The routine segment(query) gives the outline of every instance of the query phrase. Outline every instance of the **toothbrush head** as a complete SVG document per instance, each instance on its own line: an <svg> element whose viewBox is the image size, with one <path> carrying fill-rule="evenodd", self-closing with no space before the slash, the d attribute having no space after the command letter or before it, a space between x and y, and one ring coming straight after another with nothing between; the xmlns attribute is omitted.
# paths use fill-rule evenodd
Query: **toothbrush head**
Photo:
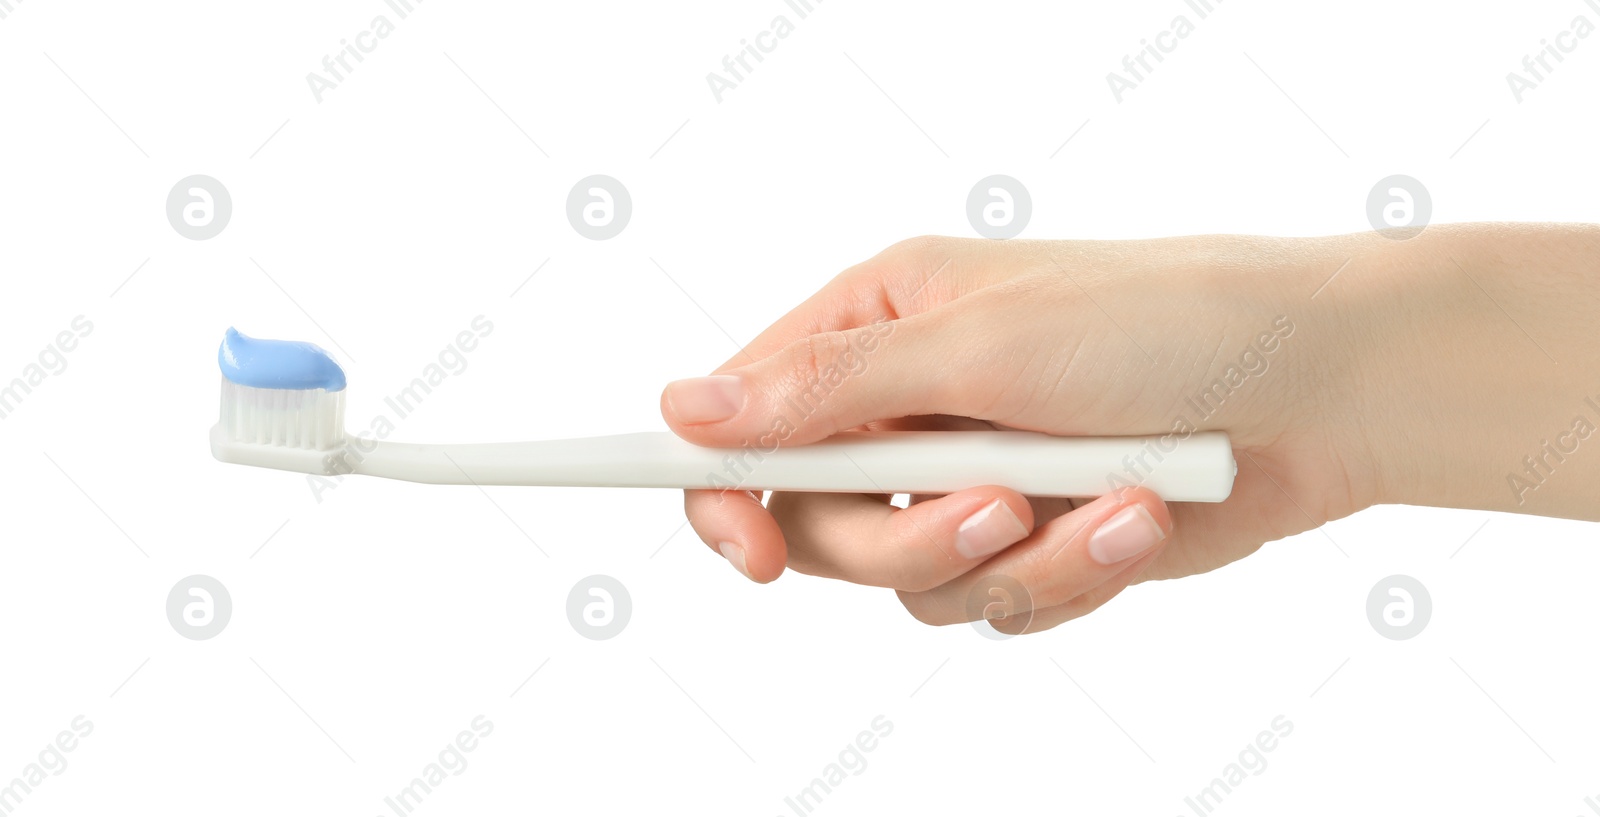
<svg viewBox="0 0 1600 817"><path fill-rule="evenodd" d="M219 348L218 361L222 376L219 421L211 435L213 453L219 460L314 473L326 473L325 456L344 444L344 372L327 352L312 343L251 338L230 327Z"/></svg>

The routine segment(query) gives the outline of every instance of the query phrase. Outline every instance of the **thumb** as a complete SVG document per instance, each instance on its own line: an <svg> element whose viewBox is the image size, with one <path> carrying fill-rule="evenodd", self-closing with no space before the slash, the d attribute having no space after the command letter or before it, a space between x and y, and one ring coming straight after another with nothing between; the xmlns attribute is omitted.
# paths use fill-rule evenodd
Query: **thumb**
<svg viewBox="0 0 1600 817"><path fill-rule="evenodd" d="M926 414L972 415L983 405L993 402L986 389L962 376L957 360L968 351L946 315L940 324L929 320L938 311L910 318L880 322L850 330L821 333L802 338L760 361L714 375L670 382L662 393L660 409L673 432L701 446L736 447L759 439L788 444L807 444L871 421Z"/></svg>

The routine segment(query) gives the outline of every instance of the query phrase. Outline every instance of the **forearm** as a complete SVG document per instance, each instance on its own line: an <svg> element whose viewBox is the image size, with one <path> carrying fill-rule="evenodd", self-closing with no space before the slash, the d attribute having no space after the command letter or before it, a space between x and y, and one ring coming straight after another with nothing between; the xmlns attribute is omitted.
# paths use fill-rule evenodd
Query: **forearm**
<svg viewBox="0 0 1600 817"><path fill-rule="evenodd" d="M1374 235L1348 238L1351 266L1321 296L1346 319L1359 353L1347 374L1370 432L1367 442L1377 467L1378 501L1529 513L1600 521L1600 324L1600 227L1479 224L1433 227L1411 240L1397 241Z"/></svg>

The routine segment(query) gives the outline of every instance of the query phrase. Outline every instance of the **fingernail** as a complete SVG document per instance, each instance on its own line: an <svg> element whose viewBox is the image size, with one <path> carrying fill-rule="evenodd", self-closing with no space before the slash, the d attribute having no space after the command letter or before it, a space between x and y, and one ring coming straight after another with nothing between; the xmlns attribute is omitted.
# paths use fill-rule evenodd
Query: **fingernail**
<svg viewBox="0 0 1600 817"><path fill-rule="evenodd" d="M1113 515L1098 527L1088 542L1088 551L1093 561L1106 565L1117 564L1148 551L1165 538L1166 534L1142 504L1134 504Z"/></svg>
<svg viewBox="0 0 1600 817"><path fill-rule="evenodd" d="M980 558L996 552L1027 537L1029 533L1027 528L1003 500L997 499L970 516L959 525L955 544L956 550L963 556L969 558Z"/></svg>
<svg viewBox="0 0 1600 817"><path fill-rule="evenodd" d="M746 565L745 554L743 548L732 542L721 542L718 549L731 565L747 578L753 578L749 575Z"/></svg>
<svg viewBox="0 0 1600 817"><path fill-rule="evenodd" d="M666 388L666 397L677 419L684 423L691 424L718 422L734 416L743 406L744 394L740 378L733 375L714 375L673 381Z"/></svg>

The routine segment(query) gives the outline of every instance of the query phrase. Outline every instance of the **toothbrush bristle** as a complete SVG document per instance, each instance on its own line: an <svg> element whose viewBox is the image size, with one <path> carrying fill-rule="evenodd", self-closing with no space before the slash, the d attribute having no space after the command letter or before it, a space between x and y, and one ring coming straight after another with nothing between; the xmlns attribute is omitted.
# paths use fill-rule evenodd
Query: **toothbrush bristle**
<svg viewBox="0 0 1600 817"><path fill-rule="evenodd" d="M222 377L220 427L229 439L238 442L314 450L331 450L344 443L344 390L258 388L240 385Z"/></svg>
<svg viewBox="0 0 1600 817"><path fill-rule="evenodd" d="M218 350L218 363L223 375L219 424L213 435L214 452L220 435L221 441L292 449L327 451L342 445L345 437L343 426L345 375L327 351L307 342L255 339L229 328Z"/></svg>

